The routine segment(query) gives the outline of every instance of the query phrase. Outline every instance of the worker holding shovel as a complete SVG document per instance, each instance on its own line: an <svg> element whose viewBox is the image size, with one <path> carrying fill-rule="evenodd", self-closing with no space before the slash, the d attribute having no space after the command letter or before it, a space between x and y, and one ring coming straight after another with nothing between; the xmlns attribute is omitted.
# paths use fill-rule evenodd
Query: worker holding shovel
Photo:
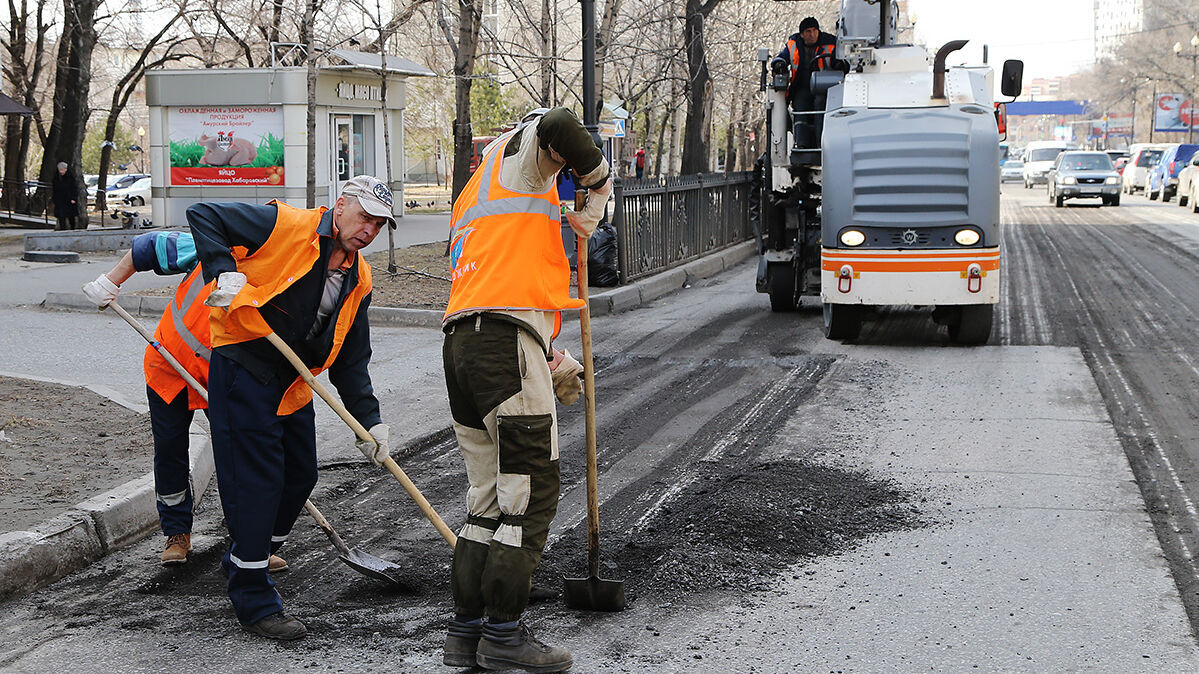
<svg viewBox="0 0 1199 674"><path fill-rule="evenodd" d="M571 270L562 245L559 200L554 179L568 165L590 195L582 211L566 213L574 232L588 238L602 216L610 188L608 164L582 124L566 108L538 109L487 147L480 165L454 204L451 221L451 292L443 323L443 359L454 429L466 464L468 515L455 548L451 579L456 613L445 644L444 663L453 666L481 666L491 669L521 668L539 672L561 672L573 664L566 649L541 644L520 622L559 498L559 475L555 397L568 404L579 397L581 365L569 355L551 347L561 325L561 310L581 308L582 302L569 295Z"/></svg>
<svg viewBox="0 0 1199 674"><path fill-rule="evenodd" d="M378 465L388 456L388 427L382 423L368 370L371 353L367 314L371 289L370 269L360 252L387 225L395 226L390 189L374 176L357 176L346 183L333 208L297 209L276 201L263 205L243 203L198 203L186 210L206 282L216 282L209 298L213 347L209 375L210 419L219 490L232 544L223 561L228 591L239 622L250 632L272 639L291 640L305 636L306 626L286 613L267 571L269 556L283 544L318 478L312 390L267 336L277 335L315 375L326 370L349 412L374 440L358 440L357 448Z"/></svg>
<svg viewBox="0 0 1199 674"><path fill-rule="evenodd" d="M160 275L187 274L155 329L154 338L160 348L166 349L195 380L204 385L208 378L210 346L209 309L203 304L211 289L201 278L191 233L151 232L134 237L132 246L111 270L82 287L83 293L101 309L115 301L122 284L136 272L152 271ZM148 346L143 360L154 447L154 470L156 501L162 532L168 539L159 560L164 565L184 564L191 549L193 495L190 488L189 431L195 410L207 411L208 403L164 357L155 346ZM288 569L287 561L273 554L268 561L268 572L279 572Z"/></svg>

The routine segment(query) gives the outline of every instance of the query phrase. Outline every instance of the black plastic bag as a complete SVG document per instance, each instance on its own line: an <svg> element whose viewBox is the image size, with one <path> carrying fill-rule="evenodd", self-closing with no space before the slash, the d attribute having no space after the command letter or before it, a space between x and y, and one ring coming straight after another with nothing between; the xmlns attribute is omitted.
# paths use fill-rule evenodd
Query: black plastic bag
<svg viewBox="0 0 1199 674"><path fill-rule="evenodd" d="M601 287L612 287L618 285L619 281L618 258L616 232L613 226L606 220L599 224L588 242L588 280L590 286Z"/></svg>

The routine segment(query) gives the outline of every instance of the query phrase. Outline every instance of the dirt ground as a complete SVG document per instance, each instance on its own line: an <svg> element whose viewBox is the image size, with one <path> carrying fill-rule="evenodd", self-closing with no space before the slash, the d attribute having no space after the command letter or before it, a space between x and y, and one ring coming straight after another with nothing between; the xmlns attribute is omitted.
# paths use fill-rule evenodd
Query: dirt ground
<svg viewBox="0 0 1199 674"><path fill-rule="evenodd" d="M395 249L396 274L388 274L388 253L384 251L367 255L366 260L371 265L373 283L372 306L442 309L447 305L450 290L449 269L449 258L444 256L445 246L443 241Z"/></svg>
<svg viewBox="0 0 1199 674"><path fill-rule="evenodd" d="M148 415L138 414L86 389L5 377L0 377L0 483L0 532L26 529L60 513L71 506L152 470L152 442Z"/></svg>

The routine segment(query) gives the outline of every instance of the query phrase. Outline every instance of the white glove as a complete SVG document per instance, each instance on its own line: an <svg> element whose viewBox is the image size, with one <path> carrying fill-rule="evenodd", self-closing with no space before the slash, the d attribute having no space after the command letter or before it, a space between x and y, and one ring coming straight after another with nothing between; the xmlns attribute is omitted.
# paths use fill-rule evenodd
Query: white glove
<svg viewBox="0 0 1199 674"><path fill-rule="evenodd" d="M120 286L111 281L106 274L101 274L97 279L86 284L82 288L82 292L86 297L101 308L107 307L118 295Z"/></svg>
<svg viewBox="0 0 1199 674"><path fill-rule="evenodd" d="M239 272L223 272L218 276L216 286L204 304L211 307L228 307L234 298L246 284L246 275Z"/></svg>
<svg viewBox="0 0 1199 674"><path fill-rule="evenodd" d="M582 383L580 378L584 371L583 366L564 349L556 366L551 366L551 376L556 397L561 402L566 405L571 405L576 402L583 390Z"/></svg>
<svg viewBox="0 0 1199 674"><path fill-rule="evenodd" d="M389 436L389 426L381 423L375 425L369 429L370 435L374 438L374 442L360 439L356 441L356 446L368 460L372 461L377 466L381 466L389 454L388 440Z"/></svg>
<svg viewBox="0 0 1199 674"><path fill-rule="evenodd" d="M612 183L609 178L602 185L589 189L585 204L581 212L567 209L565 215L572 229L576 234L588 239L594 231L596 226L603 217L608 198L612 188Z"/></svg>

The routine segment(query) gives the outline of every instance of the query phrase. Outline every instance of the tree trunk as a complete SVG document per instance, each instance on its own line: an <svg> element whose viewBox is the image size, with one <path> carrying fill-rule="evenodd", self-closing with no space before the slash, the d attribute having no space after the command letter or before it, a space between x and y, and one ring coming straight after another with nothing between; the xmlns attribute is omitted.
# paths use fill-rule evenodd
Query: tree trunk
<svg viewBox="0 0 1199 674"><path fill-rule="evenodd" d="M306 151L306 208L316 208L316 83L317 79L316 58L313 27L317 10L317 0L308 0L301 31L305 48L307 96L306 127L307 144ZM337 176L332 176L332 183L336 184Z"/></svg>
<svg viewBox="0 0 1199 674"><path fill-rule="evenodd" d="M552 51L551 24L551 0L543 0L540 22L541 53L540 72L540 106L549 108L553 105L551 96L553 80L553 74L551 61L555 56Z"/></svg>
<svg viewBox="0 0 1199 674"><path fill-rule="evenodd" d="M459 19L457 47L454 70L455 82L454 162L451 202L455 201L470 178L470 161L473 149L472 136L470 98L473 71L476 59L482 9L480 0L459 0Z"/></svg>
<svg viewBox="0 0 1199 674"><path fill-rule="evenodd" d="M658 128L658 133L655 156L653 164L654 172L654 176L661 177L664 173L662 169L663 165L662 161L664 150L666 146L665 139L665 132L669 124L670 114L669 109L663 116Z"/></svg>
<svg viewBox="0 0 1199 674"><path fill-rule="evenodd" d="M704 24L707 13L711 11L711 1L701 4L700 0L687 0L684 27L684 40L687 56L687 84L685 92L687 97L687 114L683 142L681 173L692 174L709 171L708 155L712 89L711 79L707 64L704 37Z"/></svg>
<svg viewBox="0 0 1199 674"><path fill-rule="evenodd" d="M603 76L609 48L615 31L615 25L622 0L605 0L603 13L596 36L595 55L595 84L597 112L597 119L602 115L604 99L603 90Z"/></svg>
<svg viewBox="0 0 1199 674"><path fill-rule="evenodd" d="M67 0L64 4L64 33L60 40L56 73L55 95L53 103L54 115L38 178L48 185L57 171L57 163L66 162L70 173L75 177L78 188L76 200L79 207L72 228L77 229L86 228L88 220L86 209L86 185L81 172L82 147L89 111L87 103L90 88L92 55L98 35L95 29L95 16L100 0Z"/></svg>

